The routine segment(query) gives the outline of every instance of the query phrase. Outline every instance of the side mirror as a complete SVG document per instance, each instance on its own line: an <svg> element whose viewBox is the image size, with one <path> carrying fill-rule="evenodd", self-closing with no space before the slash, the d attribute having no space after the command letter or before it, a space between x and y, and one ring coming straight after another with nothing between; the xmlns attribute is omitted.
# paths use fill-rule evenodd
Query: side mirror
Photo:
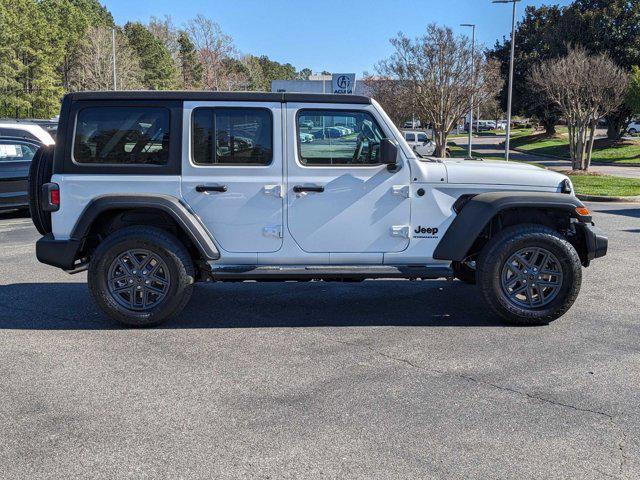
<svg viewBox="0 0 640 480"><path fill-rule="evenodd" d="M393 171L396 169L397 165L398 143L394 140L387 138L382 138L380 145L380 163L387 165L388 171Z"/></svg>

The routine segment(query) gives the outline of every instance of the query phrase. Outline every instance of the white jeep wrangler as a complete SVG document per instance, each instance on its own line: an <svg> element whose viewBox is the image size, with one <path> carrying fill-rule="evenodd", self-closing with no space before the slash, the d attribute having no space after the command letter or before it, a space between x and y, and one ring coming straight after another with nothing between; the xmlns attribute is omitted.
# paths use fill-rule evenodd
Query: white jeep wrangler
<svg viewBox="0 0 640 480"><path fill-rule="evenodd" d="M88 269L88 285L98 305L110 316L129 325L153 325L179 313L189 300L195 281L358 281L377 278L431 279L455 277L478 285L483 298L494 313L516 324L546 324L566 312L577 297L581 282L581 266L606 253L608 239L592 226L590 213L574 195L571 182L563 175L528 165L502 162L447 160L417 157L376 101L361 96L276 93L150 92L71 93L63 99L56 147L43 147L33 161L30 178L30 196L33 221L43 236L36 244L37 259L73 273Z"/></svg>

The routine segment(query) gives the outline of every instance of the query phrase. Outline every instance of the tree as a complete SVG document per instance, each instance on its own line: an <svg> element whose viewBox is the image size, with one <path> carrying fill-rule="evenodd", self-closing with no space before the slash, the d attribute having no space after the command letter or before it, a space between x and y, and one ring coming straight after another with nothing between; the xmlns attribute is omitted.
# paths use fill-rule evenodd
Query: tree
<svg viewBox="0 0 640 480"><path fill-rule="evenodd" d="M63 93L56 71L57 62L56 51L49 39L60 34L54 25L48 25L48 20L43 11L34 0L0 0L0 82L2 107L5 115L16 116L52 116L59 108L59 100Z"/></svg>
<svg viewBox="0 0 640 480"><path fill-rule="evenodd" d="M575 0L567 9L567 16L571 15L579 19L579 44L584 45L588 52L595 54L600 53L606 53L620 67L629 72L634 65L640 65L640 28L640 2L625 0ZM620 139L632 113L624 103L607 115L609 139L614 140Z"/></svg>
<svg viewBox="0 0 640 480"><path fill-rule="evenodd" d="M379 63L377 69L384 76L401 82L415 101L421 118L426 118L433 126L437 156L445 156L448 135L468 111L470 96L474 96L477 102L486 86L484 82L487 66L486 62L477 55L473 69L470 40L466 37L455 37L450 29L430 24L424 36L411 40L401 33L390 41L396 52L389 58Z"/></svg>
<svg viewBox="0 0 640 480"><path fill-rule="evenodd" d="M516 46L514 60L514 73L512 111L516 114L536 117L544 127L548 135L555 134L555 126L559 118L559 110L555 107L543 102L529 90L527 80L533 67L543 61L561 56L566 54L566 42L570 40L569 35L576 30L571 24L573 20L563 17L563 9L557 6L545 6L537 7L529 6L525 9L524 18L517 24L516 33ZM509 77L511 39L503 38L502 42L497 42L493 49L487 53L489 57L499 62L503 80ZM500 97L502 109L506 111L507 106L508 84L503 81Z"/></svg>
<svg viewBox="0 0 640 480"><path fill-rule="evenodd" d="M70 80L70 89L78 91L87 90L113 90L112 28L102 27L90 27L78 53L78 68L74 70ZM116 66L117 88L123 90L138 89L142 87L142 74L138 58L135 51L130 47L127 36L117 29L116 34Z"/></svg>
<svg viewBox="0 0 640 480"><path fill-rule="evenodd" d="M178 48L178 64L181 80L181 87L185 89L194 89L199 88L202 82L203 71L203 67L198 57L198 54L193 43L185 31L180 31L177 38Z"/></svg>
<svg viewBox="0 0 640 480"><path fill-rule="evenodd" d="M204 88L208 90L218 91L227 89L228 84L227 79L227 67L223 61L235 54L235 48L231 37L223 33L219 25L211 20L201 15L197 15L195 19L191 20L188 25L187 31L198 53L199 59L203 67L202 83Z"/></svg>
<svg viewBox="0 0 640 480"><path fill-rule="evenodd" d="M130 22L124 25L124 32L128 39L130 45L136 53L139 60L142 71L142 80L144 87L153 90L160 90L173 88L176 84L177 72L171 56L165 45L148 30L145 26L138 22Z"/></svg>
<svg viewBox="0 0 640 480"><path fill-rule="evenodd" d="M585 171L589 169L598 119L617 109L623 102L627 84L627 74L605 54L589 55L583 47L571 49L565 57L547 61L533 68L529 80L532 90L559 107L568 124L572 169Z"/></svg>
<svg viewBox="0 0 640 480"><path fill-rule="evenodd" d="M640 116L640 66L634 66L631 73L629 77L629 85L625 100L626 107L628 108L632 116Z"/></svg>
<svg viewBox="0 0 640 480"><path fill-rule="evenodd" d="M408 117L412 112L416 111L415 99L412 97L411 90L406 81L402 81L386 76L377 76L366 74L361 81L365 86L365 94L373 98L380 104L396 125L401 125Z"/></svg>
<svg viewBox="0 0 640 480"><path fill-rule="evenodd" d="M165 47L176 63L178 62L178 57L180 48L179 39L180 32L174 25L171 16L166 15L163 19L158 18L154 16L151 17L147 26L146 27Z"/></svg>

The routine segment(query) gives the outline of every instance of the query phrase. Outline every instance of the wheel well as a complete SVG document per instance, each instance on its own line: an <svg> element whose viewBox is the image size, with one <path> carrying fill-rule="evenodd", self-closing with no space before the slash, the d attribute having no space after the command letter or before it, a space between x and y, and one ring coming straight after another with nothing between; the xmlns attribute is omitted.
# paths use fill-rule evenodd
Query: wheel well
<svg viewBox="0 0 640 480"><path fill-rule="evenodd" d="M204 265L205 261L200 252L190 237L171 215L162 210L153 208L138 208L112 209L100 213L93 221L86 236L82 250L84 256L89 257L101 241L113 232L125 227L140 225L154 226L172 233L186 248L196 266Z"/></svg>
<svg viewBox="0 0 640 480"><path fill-rule="evenodd" d="M584 239L581 238L573 225L574 219L569 215L567 211L559 209L534 207L528 208L519 207L512 209L505 209L496 214L487 224L483 229L474 242L466 256L467 259L473 258L480 252L493 236L508 227L524 223L543 225L548 227L558 232L566 238L576 249L583 263L588 263L587 256L587 248Z"/></svg>

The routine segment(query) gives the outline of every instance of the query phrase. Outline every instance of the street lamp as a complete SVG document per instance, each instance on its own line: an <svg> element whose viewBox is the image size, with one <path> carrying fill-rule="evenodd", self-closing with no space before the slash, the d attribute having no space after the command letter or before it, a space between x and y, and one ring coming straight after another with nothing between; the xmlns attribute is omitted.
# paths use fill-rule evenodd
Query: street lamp
<svg viewBox="0 0 640 480"><path fill-rule="evenodd" d="M470 98L469 122L468 143L468 158L471 159L472 157L472 136L473 114L473 103L474 99L473 92L473 85L472 87L472 92ZM472 83L475 84L475 65L474 61L475 37L475 32L476 24L462 24L459 26L466 27L472 27L472 35L471 58L471 71Z"/></svg>
<svg viewBox="0 0 640 480"><path fill-rule="evenodd" d="M516 8L516 3L522 0L492 0L492 3L513 3L512 23L511 42L509 77L508 93L507 118L505 148L505 160L509 161L510 140L511 122L512 99L513 83L514 56L515 50L515 30Z"/></svg>

